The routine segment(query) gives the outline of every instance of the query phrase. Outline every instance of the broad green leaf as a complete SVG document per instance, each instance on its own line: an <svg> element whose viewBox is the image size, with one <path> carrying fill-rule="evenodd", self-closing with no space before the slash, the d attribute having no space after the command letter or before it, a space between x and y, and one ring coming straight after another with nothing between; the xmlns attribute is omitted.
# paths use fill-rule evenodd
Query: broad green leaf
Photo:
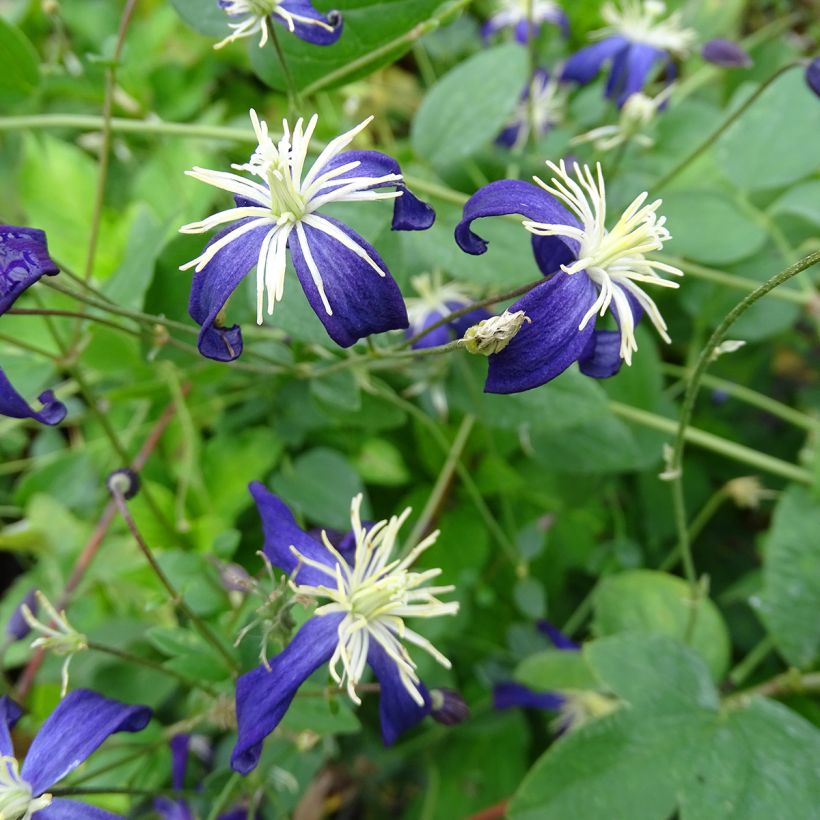
<svg viewBox="0 0 820 820"><path fill-rule="evenodd" d="M546 613L546 596L543 585L536 579L529 577L517 580L513 588L513 599L519 611L532 620L544 617Z"/></svg>
<svg viewBox="0 0 820 820"><path fill-rule="evenodd" d="M769 208L769 213L774 215L787 214L795 214L811 222L815 225L820 225L820 179L813 179L792 187L773 203Z"/></svg>
<svg viewBox="0 0 820 820"><path fill-rule="evenodd" d="M344 28L340 39L332 46L318 46L303 41L289 34L285 28L277 26L276 31L291 75L297 88L302 89L335 71L349 67L352 62L373 55L362 67L345 74L332 85L353 82L396 60L411 47L412 41L408 39L389 49L390 44L407 34L413 27L429 18L441 4L442 0L316 0L314 6L325 14L334 8L342 13ZM275 51L270 43L264 48L259 49L254 39L249 46L251 63L259 77L275 89L286 90L287 84ZM378 49L387 49L376 54Z"/></svg>
<svg viewBox="0 0 820 820"><path fill-rule="evenodd" d="M435 165L442 166L464 159L489 142L499 133L514 110L527 76L527 61L526 50L515 44L507 44L484 50L457 66L437 82L427 94L413 122L411 136L416 155Z"/></svg>
<svg viewBox="0 0 820 820"><path fill-rule="evenodd" d="M0 100L15 101L33 94L40 82L39 61L37 53L30 41L18 28L0 17Z"/></svg>
<svg viewBox="0 0 820 820"><path fill-rule="evenodd" d="M400 486L410 481L411 475L400 451L391 441L381 438L372 438L365 441L356 460L356 468L363 480L370 483L388 486Z"/></svg>
<svg viewBox="0 0 820 820"><path fill-rule="evenodd" d="M756 191L787 185L816 171L820 160L820 147L812 135L820 134L820 108L814 95L805 82L802 67L789 72L764 91L760 98L730 126L715 145L714 152L720 167L739 188ZM733 103L737 103L752 91L747 85L739 90ZM720 228L728 232L733 229L727 223ZM703 219L704 228L708 226L707 220Z"/></svg>
<svg viewBox="0 0 820 820"><path fill-rule="evenodd" d="M216 1L212 2L200 0L170 0L173 6L183 20L192 28L201 33L221 40L231 32L228 25L229 19L225 12Z"/></svg>
<svg viewBox="0 0 820 820"><path fill-rule="evenodd" d="M761 596L761 615L780 651L791 664L805 668L813 665L820 647L820 620L818 616L818 603L820 599L820 563L818 559L818 534L820 530L820 502L804 488L795 486L786 491L777 504L772 525L763 553L763 590Z"/></svg>
<svg viewBox="0 0 820 820"><path fill-rule="evenodd" d="M662 635L684 639L688 625L692 607L689 585L681 579L661 572L640 569L628 571L602 579L595 592L593 630L596 635L602 636L628 632L645 636ZM691 645L706 661L715 681L719 681L725 672L729 661L729 635L721 614L709 599L700 599Z"/></svg>
<svg viewBox="0 0 820 820"><path fill-rule="evenodd" d="M347 697L335 697L332 701L319 690L314 690L304 687L293 701L282 721L282 728L292 732L314 731L320 735L338 735L356 733L361 727L358 718L352 713Z"/></svg>
<svg viewBox="0 0 820 820"><path fill-rule="evenodd" d="M599 688L599 682L595 676L583 652L549 649L530 656L520 663L515 672L515 679L534 689L543 691L556 690L590 690Z"/></svg>

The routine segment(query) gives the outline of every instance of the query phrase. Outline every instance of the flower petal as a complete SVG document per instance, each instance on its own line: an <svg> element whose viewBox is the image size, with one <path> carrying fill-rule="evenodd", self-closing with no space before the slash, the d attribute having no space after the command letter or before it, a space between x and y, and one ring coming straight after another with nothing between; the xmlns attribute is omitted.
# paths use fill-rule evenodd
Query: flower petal
<svg viewBox="0 0 820 820"><path fill-rule="evenodd" d="M65 406L55 398L53 391L47 390L40 394L39 401L43 404L43 408L37 412L30 406L14 388L0 367L0 415L18 419L24 419L29 418L47 425L55 425L60 423L65 417L67 411Z"/></svg>
<svg viewBox="0 0 820 820"><path fill-rule="evenodd" d="M513 682L504 682L496 685L493 690L493 702L494 708L499 710L519 707L552 710L559 710L565 701L564 697L556 693L548 692L535 692L525 685Z"/></svg>
<svg viewBox="0 0 820 820"><path fill-rule="evenodd" d="M0 699L0 757L5 756L14 756L10 733L11 730L22 715L22 708L7 696L2 696Z"/></svg>
<svg viewBox="0 0 820 820"><path fill-rule="evenodd" d="M490 318L492 314L484 308L480 307L454 320L450 324L457 338L462 338L469 328L483 320ZM464 305L447 306L453 311L458 309Z"/></svg>
<svg viewBox="0 0 820 820"><path fill-rule="evenodd" d="M232 361L241 354L243 347L241 330L238 325L223 328L219 315L231 295L244 277L257 263L260 248L265 236L271 229L272 225L263 225L250 231L221 249L200 272L194 274L188 308L189 314L201 327L198 343L200 353L205 357L219 361ZM227 233L249 222L249 218L238 221L214 235L209 246Z"/></svg>
<svg viewBox="0 0 820 820"><path fill-rule="evenodd" d="M484 391L495 393L508 393L519 392L545 384L565 370L584 353L595 324L590 320L581 331L579 325L596 298L596 288L584 271L572 275L558 274L532 290L509 308L511 312L523 310L532 322L525 324L504 350L489 357L489 369Z"/></svg>
<svg viewBox="0 0 820 820"><path fill-rule="evenodd" d="M352 162L360 163L357 167L334 178L332 182L342 182L348 178L370 177L379 178L391 174L401 174L399 163L391 157L378 151L368 150L352 150L343 152L332 159L322 170L322 174ZM435 220L435 211L430 205L416 197L403 181L370 187L361 189L366 190L379 187L393 187L403 193L395 199L392 226L392 230L424 230L431 227Z"/></svg>
<svg viewBox="0 0 820 820"><path fill-rule="evenodd" d="M169 798L161 797L155 799L153 807L155 812L164 820L195 820L195 819L190 809L184 800L173 800Z"/></svg>
<svg viewBox="0 0 820 820"><path fill-rule="evenodd" d="M122 820L122 816L91 805L70 800L55 798L48 807L36 811L36 820Z"/></svg>
<svg viewBox="0 0 820 820"><path fill-rule="evenodd" d="M619 52L615 58L607 83L605 94L608 98L616 98L617 106L621 107L630 96L642 90L647 83L650 72L659 61L668 60L667 52L644 43L631 43L628 48Z"/></svg>
<svg viewBox="0 0 820 820"><path fill-rule="evenodd" d="M595 78L606 61L615 57L617 53L629 46L629 41L624 37L617 35L605 39L584 48L569 57L564 65L561 75L562 80L570 80L584 84Z"/></svg>
<svg viewBox="0 0 820 820"><path fill-rule="evenodd" d="M603 379L616 375L620 370L623 363L620 353L621 335L619 331L605 330L595 330L590 337L587 347L579 358L579 368L583 374L593 378Z"/></svg>
<svg viewBox="0 0 820 820"><path fill-rule="evenodd" d="M294 546L304 557L327 566L332 573L336 565L336 561L324 545L303 531L297 524L291 512L283 502L260 482L252 482L248 487L255 501L262 521L264 536L264 552L273 565L291 575L297 568L298 560L289 547ZM295 579L297 583L309 585L319 585L328 583L330 576L309 565L301 564Z"/></svg>
<svg viewBox="0 0 820 820"><path fill-rule="evenodd" d="M412 349L423 349L447 344L451 338L450 331L447 324L444 324L428 333L412 345ZM443 313L434 310L426 314L423 320L417 324L412 325L406 332L408 338L413 336L421 332L436 322L443 318Z"/></svg>
<svg viewBox="0 0 820 820"><path fill-rule="evenodd" d="M0 314L5 313L23 291L36 282L44 275L56 275L60 269L49 256L47 248L46 235L42 230L8 225L0 225Z"/></svg>
<svg viewBox="0 0 820 820"><path fill-rule="evenodd" d="M404 733L419 723L431 710L431 701L429 692L422 682L417 687L424 700L424 706L419 706L410 695L399 677L397 667L377 641L370 641L367 660L380 683L380 700L379 707L382 735L385 745L392 745Z"/></svg>
<svg viewBox="0 0 820 820"><path fill-rule="evenodd" d="M334 44L341 36L343 29L343 22L342 15L336 11L332 11L325 15L316 10L308 0L282 0L277 7L290 14L319 21L331 27L329 31L325 26L312 24L294 19L292 33L301 39L312 44L325 46ZM278 14L274 14L273 19L290 30L287 20Z"/></svg>
<svg viewBox="0 0 820 820"><path fill-rule="evenodd" d="M534 221L551 224L560 223L580 228L578 220L552 196L539 187L528 182L516 180L499 180L482 187L465 204L462 220L455 229L455 240L465 252L477 255L484 253L487 249L488 243L471 230L472 222L479 218L512 214L520 214ZM541 258L561 259L565 262L577 257L578 242L565 237L543 237L533 236L533 249L542 271ZM553 273L557 266L545 272Z"/></svg>
<svg viewBox="0 0 820 820"><path fill-rule="evenodd" d="M311 225L300 223L288 240L295 269L309 302L332 339L342 347L349 347L361 338L390 330L407 328L408 322L405 304L398 286L388 272L384 262L375 250L358 234L347 226L324 215L322 219L341 231L354 243L359 246L386 275L382 276L366 261L335 238ZM310 269L310 258L316 265L332 315L328 312ZM299 228L303 229L307 248L303 248L299 235Z"/></svg>
<svg viewBox="0 0 820 820"><path fill-rule="evenodd" d="M323 664L330 660L338 641L338 627L344 616L340 613L312 617L300 629L285 649L270 660L270 672L262 665L238 678L236 692L238 739L231 757L232 768L243 775L247 774L257 766L265 738L273 731L282 719L301 684Z"/></svg>
<svg viewBox="0 0 820 820"><path fill-rule="evenodd" d="M45 722L32 743L21 768L21 777L32 785L33 794L41 794L81 764L112 734L123 731L138 732L145 728L151 718L152 712L148 707L131 705L112 700L90 690L79 689L69 693L60 703Z"/></svg>
<svg viewBox="0 0 820 820"><path fill-rule="evenodd" d="M547 636L555 648L560 650L575 651L580 649L579 645L567 636L559 629L547 620L541 618L536 625L537 629L543 634Z"/></svg>

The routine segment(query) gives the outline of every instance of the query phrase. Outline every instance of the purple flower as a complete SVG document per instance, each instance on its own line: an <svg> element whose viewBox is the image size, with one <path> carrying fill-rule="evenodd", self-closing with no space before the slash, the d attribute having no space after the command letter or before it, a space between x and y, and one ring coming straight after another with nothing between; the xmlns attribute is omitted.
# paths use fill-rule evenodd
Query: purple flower
<svg viewBox="0 0 820 820"><path fill-rule="evenodd" d="M409 320L409 328L406 332L408 338L416 335L451 313L465 307L474 301L469 292L469 287L453 282L444 284L439 273L432 274L422 274L413 278L411 282L419 297L407 298L406 303ZM488 312L482 308L478 308L441 326L427 334L413 344L414 350L447 344L452 338L461 338L470 326L490 316Z"/></svg>
<svg viewBox="0 0 820 820"><path fill-rule="evenodd" d="M816 96L820 97L820 56L811 61L807 66L805 72L805 79L807 84Z"/></svg>
<svg viewBox="0 0 820 820"><path fill-rule="evenodd" d="M122 731L137 732L145 728L151 717L151 710L143 706L132 706L108 699L92 691L81 689L72 692L62 700L36 735L21 766L14 755L10 732L21 715L21 708L7 697L0 698L0 816L12 818L27 818L36 812L37 820L108 820L119 816L109 812L70 800L52 797L47 790L84 762L110 735Z"/></svg>
<svg viewBox="0 0 820 820"><path fill-rule="evenodd" d="M333 10L324 16L315 9L309 0L217 0L219 6L232 18L245 18L235 23L228 23L233 33L213 47L218 49L236 40L261 34L259 48L267 43L271 21L283 26L297 37L312 44L325 46L335 43L342 34L343 21L339 12Z"/></svg>
<svg viewBox="0 0 820 820"><path fill-rule="evenodd" d="M56 275L60 270L48 254L45 232L36 229L6 225L0 225L0 315L6 312L26 289L35 283L44 275ZM48 390L40 394L39 401L44 405L40 411L34 410L14 388L0 366L0 415L21 419L29 418L50 425L58 424L65 417L66 407L56 400L52 391Z"/></svg>
<svg viewBox="0 0 820 820"><path fill-rule="evenodd" d="M21 640L27 636L31 631L31 627L27 621L23 614L23 606L26 606L30 612L36 616L37 610L37 600L36 589L32 588L26 594L20 603L15 609L6 626L6 634L14 641Z"/></svg>
<svg viewBox="0 0 820 820"><path fill-rule="evenodd" d="M663 19L657 19L665 13L665 5L657 0L624 0L621 9L611 3L604 4L602 14L608 26L594 34L600 41L582 49L566 61L561 78L587 84L595 77L606 62L612 61L605 93L608 98L615 99L620 108L632 94L643 89L648 83L652 70L658 65L667 65L668 81L674 79L673 57L686 55L694 42L695 32L683 27L680 13L676 12Z"/></svg>
<svg viewBox="0 0 820 820"><path fill-rule="evenodd" d="M720 38L716 38L706 42L701 49L701 55L704 60L719 66L727 68L750 68L753 64L751 57L740 45L730 40Z"/></svg>
<svg viewBox="0 0 820 820"><path fill-rule="evenodd" d="M525 215L524 226L531 234L535 260L546 279L511 306L510 311L523 311L529 320L503 350L490 356L485 392L517 393L547 383L578 360L582 372L598 379L616 374L624 360L628 365L637 346L633 329L645 311L664 340L669 341L664 320L653 300L639 287L639 282L674 288L678 285L659 276L658 270L678 276L683 274L675 267L646 258L645 254L659 250L670 237L664 218L657 215L660 199L646 205L646 191L634 200L611 229L605 228L606 196L600 164L595 177L587 166L574 166L576 180L569 174L563 161L558 165L546 163L555 176L549 185L536 178L537 185L522 181L506 180L493 182L477 191L465 205L463 217L454 234L457 242L467 253L484 254L488 243L470 229L476 218L510 214ZM611 307L619 330L596 329L597 320Z"/></svg>
<svg viewBox="0 0 820 820"><path fill-rule="evenodd" d="M289 574L295 592L310 599L330 599L319 607L280 654L238 679L236 695L238 739L232 755L232 768L246 775L257 765L264 740L284 716L300 685L328 661L330 674L356 704L360 703L356 688L369 665L380 684L380 716L384 742L389 745L432 710L428 689L421 683L404 641L424 650L448 669L451 663L423 637L404 625L404 619L456 614L458 603L442 603L436 596L453 590L451 586L423 586L441 570L410 571L410 566L420 554L434 543L439 532L431 534L403 557L393 558L399 529L411 511L365 528L360 519L361 494L351 503L352 549L337 550L326 536L317 541L299 528L286 505L257 481L249 487L261 514L265 539L264 551L271 563Z"/></svg>
<svg viewBox="0 0 820 820"><path fill-rule="evenodd" d="M564 36L569 36L569 23L566 15L559 5L549 0L497 0L497 10L482 27L481 35L486 40L499 31L509 28L514 29L515 39L524 45L533 37L537 37L543 23L549 23L560 27ZM532 27L530 23L530 2L532 2Z"/></svg>
<svg viewBox="0 0 820 820"><path fill-rule="evenodd" d="M530 137L530 124L532 123L535 138L542 136L563 120L566 104L566 96L557 78L551 77L548 71L538 67L534 72L530 83L526 86L510 121L496 139L496 143L512 148L518 148L526 144Z"/></svg>
<svg viewBox="0 0 820 820"><path fill-rule="evenodd" d="M408 320L402 295L378 253L349 226L318 212L329 203L394 198L393 230L422 230L430 227L436 217L432 209L407 190L396 161L381 152L344 150L373 117L328 143L308 172L303 175L309 144L318 120L315 114L304 129L300 118L292 132L284 120L284 137L276 144L269 135L267 124L250 111L259 145L247 164L232 167L259 177L258 181L230 173L194 168L188 175L234 194L236 206L179 229L184 233L202 233L228 223L236 223L217 234L200 256L180 268L195 268L188 313L202 327L198 345L203 356L227 362L242 354L242 338L239 326L222 327L222 315L227 301L243 277L257 265L257 321L261 324L266 294L269 316L283 294L288 250L305 295L333 341L346 348L367 335L407 327ZM380 193L373 189L387 187L396 190Z"/></svg>

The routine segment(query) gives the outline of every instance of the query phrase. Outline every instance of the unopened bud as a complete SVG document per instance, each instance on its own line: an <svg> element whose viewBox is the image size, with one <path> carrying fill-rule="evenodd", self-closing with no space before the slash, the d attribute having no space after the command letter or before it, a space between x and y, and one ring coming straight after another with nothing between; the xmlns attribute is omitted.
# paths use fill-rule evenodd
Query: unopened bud
<svg viewBox="0 0 820 820"><path fill-rule="evenodd" d="M810 89L813 91L816 96L820 97L820 56L811 61L806 68L805 75L805 80Z"/></svg>
<svg viewBox="0 0 820 820"><path fill-rule="evenodd" d="M710 361L714 361L724 354L735 352L745 346L746 342L742 340L725 340L714 349L710 357Z"/></svg>
<svg viewBox="0 0 820 820"><path fill-rule="evenodd" d="M431 718L444 725L450 726L465 722L470 716L470 710L463 698L457 691L447 688L430 689L431 707Z"/></svg>
<svg viewBox="0 0 820 820"><path fill-rule="evenodd" d="M701 50L701 55L704 60L716 65L727 68L749 68L754 64L747 52L738 44L730 40L719 38L715 38L705 43Z"/></svg>
<svg viewBox="0 0 820 820"><path fill-rule="evenodd" d="M501 315L492 317L481 321L467 330L463 338L465 346L470 353L488 356L504 350L519 331L525 322L530 323L531 321L523 311L510 312L506 310Z"/></svg>
<svg viewBox="0 0 820 820"><path fill-rule="evenodd" d="M107 477L106 484L111 494L119 496L127 500L129 500L136 496L140 488L140 480L138 474L129 468L121 468L113 472Z"/></svg>
<svg viewBox="0 0 820 820"><path fill-rule="evenodd" d="M765 488L759 478L755 476L746 476L733 479L726 483L725 488L726 492L738 507L745 509L758 509L762 500L776 498L778 492Z"/></svg>
<svg viewBox="0 0 820 820"><path fill-rule="evenodd" d="M37 606L36 589L31 589L26 594L20 604L16 607L7 624L5 630L7 635L14 640L21 640L29 634L31 629L23 614L23 606L27 607L30 612L36 615L37 611Z"/></svg>
<svg viewBox="0 0 820 820"><path fill-rule="evenodd" d="M244 568L235 563L214 560L222 586L227 590L246 593L256 589L257 583Z"/></svg>

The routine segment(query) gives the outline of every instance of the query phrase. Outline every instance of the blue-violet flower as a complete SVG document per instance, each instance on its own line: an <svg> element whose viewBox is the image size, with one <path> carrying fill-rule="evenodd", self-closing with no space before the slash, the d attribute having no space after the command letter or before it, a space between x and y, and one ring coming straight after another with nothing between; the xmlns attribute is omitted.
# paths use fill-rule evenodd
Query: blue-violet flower
<svg viewBox="0 0 820 820"><path fill-rule="evenodd" d="M527 43L531 37L537 37L543 23L549 23L560 27L565 37L569 35L569 23L566 15L559 5L551 0L498 0L496 11L482 26L481 33L485 40L503 29L512 28L517 41L523 44ZM532 25L530 25L530 5L532 5Z"/></svg>
<svg viewBox="0 0 820 820"><path fill-rule="evenodd" d="M547 69L537 68L533 73L531 81L525 88L509 122L496 139L496 143L511 148L520 148L525 145L531 137L539 138L564 119L566 105L566 92L556 76L551 76Z"/></svg>

